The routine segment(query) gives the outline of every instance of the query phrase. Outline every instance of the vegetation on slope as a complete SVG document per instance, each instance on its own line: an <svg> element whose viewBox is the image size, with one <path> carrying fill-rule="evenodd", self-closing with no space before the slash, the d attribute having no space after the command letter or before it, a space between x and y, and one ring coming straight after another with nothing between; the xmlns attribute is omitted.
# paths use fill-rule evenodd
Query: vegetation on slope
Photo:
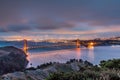
<svg viewBox="0 0 120 80"><path fill-rule="evenodd" d="M52 74L49 74L51 75L47 78L45 79L48 80L120 80L120 59L112 59L114 60L102 61L100 62L100 66L99 68L96 64L96 66L91 66L93 65L89 63L89 65L84 67L80 67L80 70L79 71L65 72L56 72ZM70 60L70 61L66 63L70 63L74 61L75 60Z"/></svg>

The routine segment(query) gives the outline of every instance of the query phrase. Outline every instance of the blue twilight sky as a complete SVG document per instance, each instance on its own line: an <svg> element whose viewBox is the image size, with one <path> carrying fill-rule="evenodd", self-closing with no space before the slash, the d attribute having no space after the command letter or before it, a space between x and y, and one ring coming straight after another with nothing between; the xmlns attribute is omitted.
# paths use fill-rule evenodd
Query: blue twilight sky
<svg viewBox="0 0 120 80"><path fill-rule="evenodd" d="M3 40L15 40L24 39L24 38L36 40L43 39L55 39L53 38L63 39L65 38L70 39L74 38L87 39L102 37L108 37L119 36L120 34L120 0L0 0L0 39Z"/></svg>

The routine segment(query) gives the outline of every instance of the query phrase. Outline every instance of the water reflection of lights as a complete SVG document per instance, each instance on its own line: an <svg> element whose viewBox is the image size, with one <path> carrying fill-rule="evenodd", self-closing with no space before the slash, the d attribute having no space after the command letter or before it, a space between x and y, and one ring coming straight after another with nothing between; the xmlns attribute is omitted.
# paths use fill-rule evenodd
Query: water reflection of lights
<svg viewBox="0 0 120 80"><path fill-rule="evenodd" d="M92 46L88 47L89 52L88 50L88 56L90 61L94 61L94 46Z"/></svg>
<svg viewBox="0 0 120 80"><path fill-rule="evenodd" d="M76 58L79 59L81 58L81 49L80 48L76 48Z"/></svg>
<svg viewBox="0 0 120 80"><path fill-rule="evenodd" d="M32 52L32 55L30 52L29 56L30 55L28 58L30 59L28 66L29 68L31 62L32 64L32 66L36 66L44 63L51 62L62 62L63 63L73 58L76 58L76 56L73 50L74 49L70 49L68 50L58 50L54 51L40 52Z"/></svg>
<svg viewBox="0 0 120 80"><path fill-rule="evenodd" d="M88 49L94 49L94 46L88 46Z"/></svg>
<svg viewBox="0 0 120 80"><path fill-rule="evenodd" d="M27 60L30 61L30 53L26 53L27 57Z"/></svg>
<svg viewBox="0 0 120 80"><path fill-rule="evenodd" d="M88 44L88 48L90 49L94 49L94 44L96 43L91 42L89 43Z"/></svg>
<svg viewBox="0 0 120 80"><path fill-rule="evenodd" d="M27 52L26 55L27 55L26 59L30 62L30 53ZM30 67L30 63L28 63L27 67Z"/></svg>

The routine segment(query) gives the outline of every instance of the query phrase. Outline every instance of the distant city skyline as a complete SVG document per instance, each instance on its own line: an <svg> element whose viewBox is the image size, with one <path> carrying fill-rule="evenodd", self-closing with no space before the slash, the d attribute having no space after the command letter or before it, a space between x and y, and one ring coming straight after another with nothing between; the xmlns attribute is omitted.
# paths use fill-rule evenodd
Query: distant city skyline
<svg viewBox="0 0 120 80"><path fill-rule="evenodd" d="M71 39L78 38L83 39L102 38L120 36L120 0L0 0L0 40L20 40L25 39L34 40L53 39Z"/></svg>

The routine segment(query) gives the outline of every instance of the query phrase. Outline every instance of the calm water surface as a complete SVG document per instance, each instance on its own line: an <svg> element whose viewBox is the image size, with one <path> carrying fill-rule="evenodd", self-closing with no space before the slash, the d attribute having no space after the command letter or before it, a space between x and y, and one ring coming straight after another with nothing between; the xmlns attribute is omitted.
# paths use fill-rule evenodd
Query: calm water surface
<svg viewBox="0 0 120 80"><path fill-rule="evenodd" d="M86 48L80 48L72 49L58 50L50 51L36 50L32 50L27 53L29 54L28 58L30 62L28 63L32 63L32 66L36 67L38 65L52 61L50 62L61 62L63 63L69 60L70 59L74 59L72 58L79 59L88 60L88 61L93 63L94 64L100 64L98 63L102 60L106 60L116 58L120 58L120 47L102 46L103 47L88 48L90 49ZM30 66L29 64L28 66Z"/></svg>

